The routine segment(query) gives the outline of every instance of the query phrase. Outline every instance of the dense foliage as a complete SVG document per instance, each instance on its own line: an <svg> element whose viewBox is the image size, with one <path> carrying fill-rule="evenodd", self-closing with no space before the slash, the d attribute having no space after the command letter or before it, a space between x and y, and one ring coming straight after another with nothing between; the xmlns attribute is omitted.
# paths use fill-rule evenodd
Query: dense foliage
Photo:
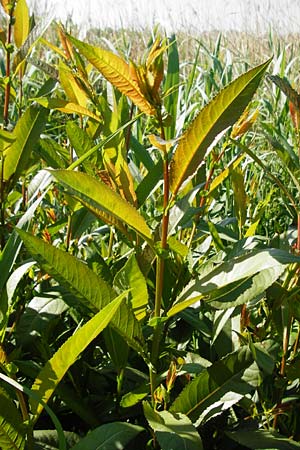
<svg viewBox="0 0 300 450"><path fill-rule="evenodd" d="M300 229L299 186L300 150L299 133L300 95L290 84L299 56L287 58L285 48L251 66L245 58L234 63L233 55L223 49L220 35L212 48L196 38L194 59L181 62L177 37L162 37L153 31L141 60L132 60L127 47L122 54L106 37L104 46L81 41L59 24L45 38L50 23L46 18L35 24L24 0L0 0L8 22L0 31L0 108L0 350L0 448L5 449L159 449L166 450L300 448L299 295Z"/></svg>

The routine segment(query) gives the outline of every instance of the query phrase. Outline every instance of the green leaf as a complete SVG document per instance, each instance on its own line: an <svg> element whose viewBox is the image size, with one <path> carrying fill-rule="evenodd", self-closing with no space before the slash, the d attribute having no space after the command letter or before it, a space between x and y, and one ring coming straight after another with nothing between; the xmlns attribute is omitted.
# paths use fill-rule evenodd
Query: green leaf
<svg viewBox="0 0 300 450"><path fill-rule="evenodd" d="M18 342L23 346L33 345L35 340L40 337L37 336L46 335L49 329L52 320L60 315L68 309L68 305L64 302L61 292L53 290L51 291L44 292L37 296L33 297L27 305L20 319L16 332Z"/></svg>
<svg viewBox="0 0 300 450"><path fill-rule="evenodd" d="M77 199L87 207L91 206L91 209L98 209L110 215L133 229L146 240L149 244L153 246L151 231L144 219L135 208L106 185L85 173L69 171L67 170L58 170L51 172L56 179Z"/></svg>
<svg viewBox="0 0 300 450"><path fill-rule="evenodd" d="M7 397L0 390L0 448L4 450L23 450L25 446L25 428L22 427L22 419L17 408L12 400Z"/></svg>
<svg viewBox="0 0 300 450"><path fill-rule="evenodd" d="M180 412L176 413L172 413L167 411L158 412L153 410L153 408L147 402L143 402L144 413L147 420L154 431L162 450L202 450L203 448L201 439L199 434L188 417Z"/></svg>
<svg viewBox="0 0 300 450"><path fill-rule="evenodd" d="M138 320L140 320L144 318L146 314L146 310L148 303L148 297L147 284L145 279L139 267L134 255L131 255L124 266L120 270L116 275L114 279L114 286L118 293L120 293L125 290L130 289L131 306L135 315Z"/></svg>
<svg viewBox="0 0 300 450"><path fill-rule="evenodd" d="M10 181L13 186L27 167L30 160L31 153L33 148L37 142L44 127L47 119L48 113L46 109L35 106L32 106L27 109L23 115L18 121L14 132L14 136L16 139L9 148L4 151L4 166L3 175L4 181Z"/></svg>
<svg viewBox="0 0 300 450"><path fill-rule="evenodd" d="M34 430L34 450L59 450L59 442L58 435L56 430ZM78 435L72 432L65 431L64 433L66 440L68 449L75 445L80 439Z"/></svg>
<svg viewBox="0 0 300 450"><path fill-rule="evenodd" d="M90 117L99 122L100 118L95 114L86 108L78 104L73 103L67 100L62 99L58 98L51 98L41 97L39 98L30 99L38 103L44 107L44 108L57 110L67 114L74 114L86 116Z"/></svg>
<svg viewBox="0 0 300 450"><path fill-rule="evenodd" d="M234 404L241 400L243 396L253 391L260 382L260 376L258 366L254 363L252 354L248 347L242 347L237 351L228 355L215 363L202 372L187 385L175 400L170 409L170 412L180 412L186 414L192 421L198 425L203 422L229 408Z"/></svg>
<svg viewBox="0 0 300 450"><path fill-rule="evenodd" d="M116 294L109 284L90 269L83 262L63 251L52 246L44 241L18 229L18 232L28 250L44 270L50 274L71 292L88 307L94 311L98 311L109 303ZM112 320L112 325L126 341L131 346L137 351L142 354L144 353L143 347L144 343L143 336L140 324L136 319L130 307L126 303L122 304Z"/></svg>
<svg viewBox="0 0 300 450"><path fill-rule="evenodd" d="M256 296L273 283L276 278L276 274L279 276L285 265L292 263L300 263L300 258L287 252L276 249L264 249L262 250L256 250L241 256L222 263L217 267L203 277L197 278L190 283L183 292L176 303L168 312L168 316L172 316L208 295L219 290L220 297L224 296L216 306L233 306L233 304L240 304L247 300ZM227 286L234 291L236 295L231 304L227 293ZM245 288L245 294L242 293Z"/></svg>
<svg viewBox="0 0 300 450"><path fill-rule="evenodd" d="M173 138L176 134L176 122L178 102L179 88L180 81L179 66L179 57L176 36L172 35L169 40L168 53L168 60L167 71L163 88L163 92L166 93L165 101L164 102L166 110L171 116L172 120L171 126L166 128L166 139L168 140Z"/></svg>
<svg viewBox="0 0 300 450"><path fill-rule="evenodd" d="M208 302L215 308L223 309L241 305L250 301L262 294L278 279L285 269L283 265L275 265L263 270L254 275L238 281L234 283L231 283L224 287L215 291L211 292Z"/></svg>
<svg viewBox="0 0 300 450"><path fill-rule="evenodd" d="M91 309L95 311L99 310L109 303L116 296L111 287L102 279L98 276L82 262L69 254L22 230L17 229L27 249L45 271L50 274L76 296Z"/></svg>
<svg viewBox="0 0 300 450"><path fill-rule="evenodd" d="M226 432L226 434L229 438L242 445L254 450L296 450L300 449L300 445L299 443L285 437L274 431L273 432L265 430L255 430L253 431L246 431Z"/></svg>
<svg viewBox="0 0 300 450"><path fill-rule="evenodd" d="M145 430L142 427L128 423L122 422L116 422L112 423L105 424L97 428L92 431L71 449L72 450L123 450L131 440L137 436L141 432Z"/></svg>
<svg viewBox="0 0 300 450"><path fill-rule="evenodd" d="M205 155L206 151L217 135L231 125L233 125L240 116L254 94L271 60L269 60L242 75L225 88L209 103L203 108L195 119L181 137L172 159L170 169L170 187L175 197L183 182L193 175L197 170Z"/></svg>
<svg viewBox="0 0 300 450"><path fill-rule="evenodd" d="M31 388L33 392L37 393L40 399L46 404L59 383L69 368L76 360L80 354L101 332L110 322L124 300L126 293L123 293L104 308L80 328L63 344L45 365L40 372ZM32 398L30 399L31 411L36 420L43 409L43 405Z"/></svg>

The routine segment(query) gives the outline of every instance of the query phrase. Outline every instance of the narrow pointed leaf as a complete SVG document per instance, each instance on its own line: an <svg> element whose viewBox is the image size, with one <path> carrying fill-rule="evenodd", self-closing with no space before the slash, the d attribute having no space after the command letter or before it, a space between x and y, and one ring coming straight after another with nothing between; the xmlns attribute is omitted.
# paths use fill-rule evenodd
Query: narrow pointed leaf
<svg viewBox="0 0 300 450"><path fill-rule="evenodd" d="M144 413L149 424L154 431L162 450L202 450L203 448L201 439L199 434L188 417L180 412L174 414L170 412L166 411L159 412L154 410L147 402L143 402Z"/></svg>
<svg viewBox="0 0 300 450"><path fill-rule="evenodd" d="M15 17L14 34L14 39L17 49L21 47L27 38L29 33L29 21L30 19L29 14L29 10L27 5L26 0L18 0L16 6L14 13Z"/></svg>
<svg viewBox="0 0 300 450"><path fill-rule="evenodd" d="M275 431L270 431L260 429L262 430L250 430L244 431L226 432L226 435L236 442L237 442L244 447L245 446L250 449L257 450L261 450L265 449L268 450L272 449L281 450L299 450L300 446L299 442L297 442L280 434Z"/></svg>
<svg viewBox="0 0 300 450"><path fill-rule="evenodd" d="M29 252L44 270L50 274L76 296L91 309L95 311L99 310L109 303L115 295L111 287L85 264L73 256L22 230L18 229L19 234Z"/></svg>
<svg viewBox="0 0 300 450"><path fill-rule="evenodd" d="M76 360L80 354L101 332L109 323L117 311L124 299L125 293L116 298L79 329L64 343L42 369L36 379L31 389L38 394L40 399L46 404L59 383L69 368ZM30 398L31 412L37 418L43 409L43 405Z"/></svg>
<svg viewBox="0 0 300 450"><path fill-rule="evenodd" d="M130 289L130 293L131 303L134 313L138 320L141 320L146 314L146 310L148 303L148 297L147 284L145 279L140 269L134 256L132 255L128 260L125 265L116 275L114 281L114 286L119 293L125 290Z"/></svg>
<svg viewBox="0 0 300 450"><path fill-rule="evenodd" d="M11 180L12 185L16 181L17 181L22 173L27 167L32 150L38 140L47 120L48 111L46 109L35 106L28 108L24 114L19 120L14 131L14 137L16 138L12 145L4 151L5 160L4 163L4 181Z"/></svg>
<svg viewBox="0 0 300 450"><path fill-rule="evenodd" d="M195 119L182 136L171 161L170 174L170 188L174 195L176 195L183 182L193 175L197 170L205 155L207 149L214 140L218 134L236 122L250 101L256 90L271 60L269 60L242 75L225 88L209 103L203 108Z"/></svg>
<svg viewBox="0 0 300 450"><path fill-rule="evenodd" d="M25 428L22 427L23 423L20 414L13 401L0 392L0 448L7 450L23 450L25 446Z"/></svg>
<svg viewBox="0 0 300 450"><path fill-rule="evenodd" d="M89 449L106 450L122 450L126 448L128 443L138 434L144 430L143 428L129 423L123 422L116 422L112 423L108 423L101 426L88 433L86 437L82 438L81 441L71 448L71 450L85 450Z"/></svg>
<svg viewBox="0 0 300 450"><path fill-rule="evenodd" d="M238 351L230 354L213 364L190 382L183 390L176 399L170 408L170 412L180 412L187 415L192 421L198 425L202 422L229 408L234 404L241 400L242 397L255 389L260 384L260 376L258 367L254 362L252 354L248 347L241 347Z"/></svg>
<svg viewBox="0 0 300 450"><path fill-rule="evenodd" d="M226 290L226 286L233 290L238 289L236 293L242 296L237 302L241 301L246 300L248 288L248 294L255 297L275 281L276 277L280 275L287 264L296 263L300 263L300 258L287 252L276 249L255 250L245 255L232 259L221 264L203 277L197 278L190 283L182 293L178 300L168 312L168 317L176 314L204 297L212 293L216 298L216 305L220 307L223 299L225 306L231 306L228 301ZM239 296L233 298L234 305L236 300ZM218 295L217 290L220 296L220 301L217 300ZM241 282L240 286L238 282Z"/></svg>
<svg viewBox="0 0 300 450"><path fill-rule="evenodd" d="M87 205L91 204L91 209L95 207L114 217L133 229L147 241L152 245L152 240L151 231L144 219L135 208L106 185L85 173L68 171L69 170L60 170L51 172L56 179L58 181L77 199Z"/></svg>
<svg viewBox="0 0 300 450"><path fill-rule="evenodd" d="M90 117L99 122L100 118L95 114L89 110L85 107L79 104L70 102L70 101L57 98L50 98L42 97L40 98L34 98L32 99L44 107L50 109L54 109L62 112L68 114L74 114L86 116Z"/></svg>
<svg viewBox="0 0 300 450"><path fill-rule="evenodd" d="M69 36L70 39L78 49L83 56L100 71L105 78L123 94L127 96L143 112L149 115L155 114L155 109L144 96L139 86L134 67L129 66L125 61L115 54L109 51L89 45L78 40L73 37Z"/></svg>
<svg viewBox="0 0 300 450"><path fill-rule="evenodd" d="M93 311L98 311L104 307L117 295L107 282L101 278L78 259L38 238L27 233L21 230L17 230L28 250L41 267L63 285L67 289L71 292L84 304ZM126 341L131 347L135 348L138 353L144 354L144 346L142 330L130 307L125 303L123 303L114 317L111 324L116 330Z"/></svg>

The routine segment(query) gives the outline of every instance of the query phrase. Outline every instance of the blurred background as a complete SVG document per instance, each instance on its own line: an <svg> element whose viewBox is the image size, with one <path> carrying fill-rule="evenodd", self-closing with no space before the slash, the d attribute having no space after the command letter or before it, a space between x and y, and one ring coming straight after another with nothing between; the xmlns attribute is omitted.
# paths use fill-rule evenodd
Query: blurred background
<svg viewBox="0 0 300 450"><path fill-rule="evenodd" d="M159 24L169 31L187 31L195 34L213 30L226 31L239 31L255 33L265 33L271 29L282 35L300 32L300 0L184 0L100 0L27 0L30 7L39 15L54 14L56 18L65 22L70 19L75 23L80 26L82 31L93 27L104 28L110 27L114 29L125 28L139 29Z"/></svg>

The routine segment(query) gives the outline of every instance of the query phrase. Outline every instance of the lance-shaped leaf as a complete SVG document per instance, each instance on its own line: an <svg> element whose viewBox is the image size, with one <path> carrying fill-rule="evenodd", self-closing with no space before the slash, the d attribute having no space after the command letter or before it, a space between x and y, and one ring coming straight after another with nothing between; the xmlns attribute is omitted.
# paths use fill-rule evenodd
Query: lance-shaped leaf
<svg viewBox="0 0 300 450"><path fill-rule="evenodd" d="M155 115L155 109L143 94L141 89L140 89L135 67L126 63L122 58L111 52L82 42L70 36L69 38L74 44L80 52L94 67L100 71L105 78L123 94L127 96L140 110L146 114L151 115Z"/></svg>
<svg viewBox="0 0 300 450"><path fill-rule="evenodd" d="M40 399L46 404L59 383L69 368L76 360L80 354L101 332L110 322L124 300L126 294L123 293L104 308L85 324L74 333L57 351L41 370L33 384L31 389L38 394ZM30 402L32 414L37 418L43 409L43 405L31 397Z"/></svg>
<svg viewBox="0 0 300 450"><path fill-rule="evenodd" d="M23 450L25 446L25 431L22 420L20 414L13 401L8 398L4 393L0 391L0 448L10 450Z"/></svg>
<svg viewBox="0 0 300 450"><path fill-rule="evenodd" d="M203 159L208 148L212 143L218 134L236 122L250 101L256 90L271 60L269 60L242 75L226 87L209 103L203 108L181 137L178 145L171 161L170 174L170 189L175 197L183 182L195 173Z"/></svg>
<svg viewBox="0 0 300 450"><path fill-rule="evenodd" d="M203 450L202 442L199 434L188 417L180 412L173 414L167 411L158 412L153 410L149 403L143 402L144 413L149 424L154 431L162 450L183 450L181 449L190 450Z"/></svg>
<svg viewBox="0 0 300 450"><path fill-rule="evenodd" d="M245 446L250 449L257 450L269 449L286 450L299 450L300 446L299 442L297 442L278 433L279 432L260 429L261 430L251 430L230 432L226 432L227 436L244 447Z"/></svg>
<svg viewBox="0 0 300 450"><path fill-rule="evenodd" d="M300 258L284 251L276 249L265 249L261 250L255 250L249 253L222 263L217 267L203 277L197 278L190 283L182 293L178 300L168 312L168 316L174 315L206 296L211 295L208 299L214 302L214 306L219 307L228 307L237 305L254 298L260 294L278 278L287 264L296 263L300 263Z"/></svg>
<svg viewBox="0 0 300 450"><path fill-rule="evenodd" d="M122 222L134 230L146 240L151 245L153 245L151 231L144 219L135 208L106 185L85 173L69 171L67 170L58 170L51 172L56 179L61 184L67 189L67 191L86 206L91 208L91 210L98 209Z"/></svg>
<svg viewBox="0 0 300 450"><path fill-rule="evenodd" d="M142 427L128 423L124 422L114 422L102 425L88 433L83 439L73 447L72 446L71 450L84 450L88 449L107 450L116 450L114 449L123 450L127 447L128 449L127 445L135 436L144 430Z"/></svg>
<svg viewBox="0 0 300 450"><path fill-rule="evenodd" d="M65 252L26 232L20 229L17 230L29 252L44 270L51 275L91 309L95 311L99 310L109 303L115 295L111 287L85 264L76 258Z"/></svg>
<svg viewBox="0 0 300 450"><path fill-rule="evenodd" d="M48 111L38 106L29 107L17 123L14 133L15 140L10 147L7 148L4 152L4 169L3 171L4 181L10 180L13 185L18 180L21 174L27 167L32 150L38 140L46 122Z"/></svg>
<svg viewBox="0 0 300 450"><path fill-rule="evenodd" d="M67 114L75 114L79 115L88 116L99 122L101 117L99 117L91 111L85 107L79 104L70 102L68 100L64 100L59 98L50 98L42 97L40 98L35 98L31 99L38 103L46 108L50 109L54 109L63 112Z"/></svg>
<svg viewBox="0 0 300 450"><path fill-rule="evenodd" d="M14 13L15 17L14 34L14 38L17 48L20 48L28 37L30 23L29 10L27 5L26 0L18 0L16 6Z"/></svg>
<svg viewBox="0 0 300 450"><path fill-rule="evenodd" d="M18 229L17 230L29 252L44 270L51 275L67 289L71 292L84 304L93 311L98 311L104 307L117 295L108 283L90 269L82 262L76 258L61 250L28 233ZM132 347L139 353L144 354L143 344L144 345L141 327L130 307L127 303L123 303L115 314L111 324L116 330L126 341Z"/></svg>
<svg viewBox="0 0 300 450"><path fill-rule="evenodd" d="M241 400L243 396L253 391L260 382L260 376L258 367L254 362L252 354L248 347L241 347L238 351L230 354L216 362L191 381L183 390L176 399L170 408L170 412L180 412L188 416L192 421L198 425L224 410L228 409L234 404Z"/></svg>

